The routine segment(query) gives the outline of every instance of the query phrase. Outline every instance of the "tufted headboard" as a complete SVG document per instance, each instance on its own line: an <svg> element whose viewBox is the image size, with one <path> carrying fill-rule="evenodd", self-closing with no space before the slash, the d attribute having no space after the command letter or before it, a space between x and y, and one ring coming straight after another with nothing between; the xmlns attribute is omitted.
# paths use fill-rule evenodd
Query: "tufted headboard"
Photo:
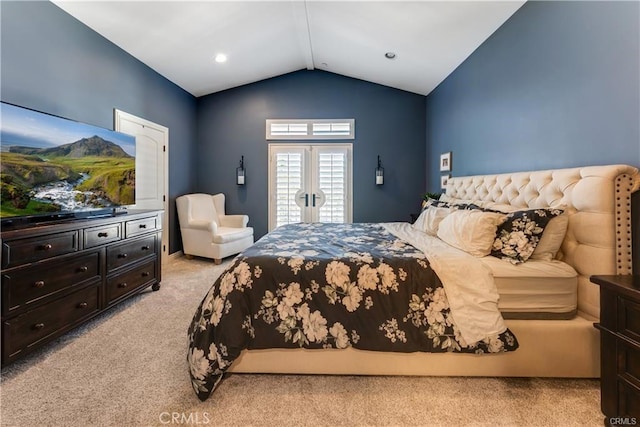
<svg viewBox="0 0 640 427"><path fill-rule="evenodd" d="M520 208L559 207L564 205L569 213L569 224L559 257L578 271L578 312L599 319L599 288L588 280L590 276L596 274L631 274L631 230L630 195L640 184L638 169L624 165L607 165L575 168L462 177L453 177L448 180L445 194L453 199L477 200L507 204Z"/></svg>

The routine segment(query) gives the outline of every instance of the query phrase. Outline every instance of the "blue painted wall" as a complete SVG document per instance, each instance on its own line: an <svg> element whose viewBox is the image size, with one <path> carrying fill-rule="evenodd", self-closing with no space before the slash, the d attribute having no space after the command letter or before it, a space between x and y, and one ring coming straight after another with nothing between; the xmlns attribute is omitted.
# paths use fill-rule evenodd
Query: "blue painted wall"
<svg viewBox="0 0 640 427"><path fill-rule="evenodd" d="M50 2L15 2L1 1L0 6L1 67L0 94L3 101L113 130L113 109L116 108L168 127L170 134L169 153L170 253L182 248L175 213L175 197L194 190L196 181L195 165L196 98L167 80Z"/></svg>
<svg viewBox="0 0 640 427"><path fill-rule="evenodd" d="M438 159L442 152L453 151L453 176L604 164L624 163L640 167L640 73L639 34L640 2L545 1L535 1L527 3L518 11L426 98L428 189L439 189Z"/></svg>
<svg viewBox="0 0 640 427"><path fill-rule="evenodd" d="M355 137L353 148L353 222L409 221L409 214L419 209L420 198L425 189L425 104L423 96L318 70L312 71L304 70L203 97L198 99L198 190L204 192L222 192L227 195L227 212L248 214L257 238L265 234L268 228L268 144L265 139L265 119L355 118ZM247 171L247 186L235 185L235 170L242 154ZM385 182L383 186L375 186L375 170L378 154L385 168Z"/></svg>

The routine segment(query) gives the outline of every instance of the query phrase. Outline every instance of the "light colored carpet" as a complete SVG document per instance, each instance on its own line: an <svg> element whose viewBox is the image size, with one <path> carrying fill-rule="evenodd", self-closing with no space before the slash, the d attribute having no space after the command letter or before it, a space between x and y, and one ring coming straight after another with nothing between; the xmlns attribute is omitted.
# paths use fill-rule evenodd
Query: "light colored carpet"
<svg viewBox="0 0 640 427"><path fill-rule="evenodd" d="M206 402L200 402L191 389L186 364L186 331L194 311L208 289L227 264L216 266L210 261L179 258L170 262L163 272L162 289L158 292L144 292L58 340L41 351L2 370L0 412L1 426L153 426L176 425L245 426L336 426L340 425L375 426L601 426L603 417L599 408L599 383L595 380L399 377L230 375Z"/></svg>

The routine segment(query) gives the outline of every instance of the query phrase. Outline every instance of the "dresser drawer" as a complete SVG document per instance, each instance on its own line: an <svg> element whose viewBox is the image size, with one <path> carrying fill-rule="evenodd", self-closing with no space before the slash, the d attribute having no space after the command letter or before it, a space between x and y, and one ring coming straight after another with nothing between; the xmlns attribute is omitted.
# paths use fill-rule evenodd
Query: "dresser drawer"
<svg viewBox="0 0 640 427"><path fill-rule="evenodd" d="M155 280L156 261L155 259L139 265L133 269L114 276L107 279L106 296L107 300L107 304L110 304L122 296L134 291L149 284Z"/></svg>
<svg viewBox="0 0 640 427"><path fill-rule="evenodd" d="M151 235L137 240L116 245L107 248L107 272L110 272L118 268L125 266L143 258L152 255L156 253L156 235Z"/></svg>
<svg viewBox="0 0 640 427"><path fill-rule="evenodd" d="M640 347L628 344L623 341L618 341L617 345L618 359L617 363L618 367L617 373L619 377L623 377L630 381L634 382L640 386Z"/></svg>
<svg viewBox="0 0 640 427"><path fill-rule="evenodd" d="M620 334L625 336L636 342L640 345L640 304L623 297L618 297L618 301L617 326L617 330Z"/></svg>
<svg viewBox="0 0 640 427"><path fill-rule="evenodd" d="M56 256L74 252L78 250L78 236L76 230L67 232L45 235L31 238L15 240L7 242L3 242L2 249L2 268L9 268L19 265L26 264L42 260Z"/></svg>
<svg viewBox="0 0 640 427"><path fill-rule="evenodd" d="M617 417L635 417L636 419L640 418L640 388L637 387L625 381L619 381L618 386L618 400Z"/></svg>
<svg viewBox="0 0 640 427"><path fill-rule="evenodd" d="M84 240L84 248L89 248L121 240L122 236L120 223L106 226L88 228L83 230Z"/></svg>
<svg viewBox="0 0 640 427"><path fill-rule="evenodd" d="M99 302L99 292L98 287L93 286L76 291L72 294L3 322L3 360L7 361L17 353L26 350L44 340L54 336L58 332L68 328L80 321L98 312Z"/></svg>
<svg viewBox="0 0 640 427"><path fill-rule="evenodd" d="M17 310L26 308L28 305L49 297L88 280L100 278L100 259L98 251L83 256L45 261L36 268L29 267L3 273L2 278L3 301L2 299L3 315L6 315Z"/></svg>
<svg viewBox="0 0 640 427"><path fill-rule="evenodd" d="M127 238L135 236L160 229L160 225L158 222L158 216L153 217L140 219L139 220L125 221L125 235Z"/></svg>

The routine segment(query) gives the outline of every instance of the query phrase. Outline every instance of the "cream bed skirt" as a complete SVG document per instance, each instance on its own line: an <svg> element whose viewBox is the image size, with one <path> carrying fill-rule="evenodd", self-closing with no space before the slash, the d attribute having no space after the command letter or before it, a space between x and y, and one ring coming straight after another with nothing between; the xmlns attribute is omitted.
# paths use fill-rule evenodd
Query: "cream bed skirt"
<svg viewBox="0 0 640 427"><path fill-rule="evenodd" d="M593 320L578 316L571 320L507 320L506 324L518 339L520 346L516 352L482 355L443 353L392 353L361 350L350 348L342 350L331 349L325 350L290 349L245 350L228 371L238 373L321 374L352 375L403 375L426 376L480 376L513 377L555 377L598 378L600 373L599 332L593 327Z"/></svg>

